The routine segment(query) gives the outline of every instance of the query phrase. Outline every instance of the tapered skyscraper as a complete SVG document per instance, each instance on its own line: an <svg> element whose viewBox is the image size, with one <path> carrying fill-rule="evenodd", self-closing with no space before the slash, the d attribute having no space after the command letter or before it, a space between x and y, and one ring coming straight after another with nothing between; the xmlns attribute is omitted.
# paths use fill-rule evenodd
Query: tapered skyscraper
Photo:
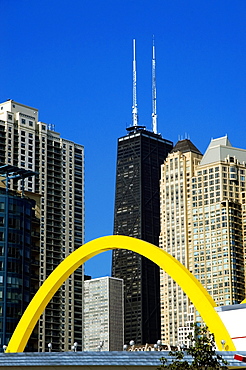
<svg viewBox="0 0 246 370"><path fill-rule="evenodd" d="M172 142L163 139L161 135L154 132L146 130L144 126L139 126L138 121L136 91L136 72L135 43L134 41L133 76L133 125L127 129L127 135L118 139L115 204L114 225L114 234L125 235L141 239L157 245L160 231L160 200L159 193L160 167L172 147ZM124 336L125 344L132 340L138 343L155 343L160 337L160 297L159 268L149 260L133 252L124 250L115 250L113 253L112 276L124 279L125 311ZM155 122L155 130L157 130L156 121L156 112L154 112Z"/></svg>

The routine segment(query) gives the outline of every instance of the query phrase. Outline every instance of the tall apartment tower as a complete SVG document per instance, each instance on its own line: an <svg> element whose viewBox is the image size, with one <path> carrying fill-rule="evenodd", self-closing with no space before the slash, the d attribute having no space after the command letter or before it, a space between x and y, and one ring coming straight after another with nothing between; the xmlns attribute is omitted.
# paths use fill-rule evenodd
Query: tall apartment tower
<svg viewBox="0 0 246 370"><path fill-rule="evenodd" d="M20 104L12 100L0 104L0 165L9 164L34 171L38 174L25 180L25 189L31 192L41 194L40 229L40 261L39 280L41 284L60 262L69 254L83 243L84 237L84 147L60 137L60 134L54 131L54 126L38 121L38 109ZM83 329L82 320L82 292L83 268L81 267L69 278L55 295L40 318L38 326L38 351L47 351L47 345L51 342L53 351L68 350L75 341L81 346ZM13 179L10 185L12 189L18 190L19 186Z"/></svg>
<svg viewBox="0 0 246 370"><path fill-rule="evenodd" d="M114 234L130 236L158 245L158 241L160 230L160 198L159 193L160 167L172 147L172 143L159 135L147 130L141 126L129 127L127 135L118 139L118 145L116 179L115 211L114 216ZM140 344L155 343L160 337L160 310L159 267L147 259L133 252L124 250L113 250L112 276L124 279L125 309L124 340L127 344L131 339Z"/></svg>
<svg viewBox="0 0 246 370"><path fill-rule="evenodd" d="M246 201L245 195L246 157L246 150L233 148L226 136L221 138L212 140L204 155L188 140L182 140L178 142L163 164L161 174L161 223L160 246L186 266L203 285L218 305L224 305L240 303L245 297L245 267L244 263L245 247L244 237L245 233ZM179 287L165 272L161 272L161 317L162 341L177 345L180 340L178 336L179 329L186 326L187 322L200 321L199 313L192 309L192 303Z"/></svg>
<svg viewBox="0 0 246 370"><path fill-rule="evenodd" d="M123 281L124 280L110 277L96 278L98 279L86 280L84 284L84 351L96 351L100 350L105 351L123 351L123 316L124 312L123 291Z"/></svg>

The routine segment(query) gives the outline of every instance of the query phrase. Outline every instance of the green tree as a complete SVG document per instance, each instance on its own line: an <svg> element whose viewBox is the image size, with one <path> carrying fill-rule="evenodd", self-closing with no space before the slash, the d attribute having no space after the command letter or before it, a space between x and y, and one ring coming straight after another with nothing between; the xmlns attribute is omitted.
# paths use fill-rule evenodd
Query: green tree
<svg viewBox="0 0 246 370"><path fill-rule="evenodd" d="M187 338L188 338L191 344L189 348L185 349L185 351L172 351L168 354L173 357L172 363L167 366L167 359L163 357L160 360L162 364L158 369L159 370L164 369L177 370L181 369L186 370L186 369L197 370L212 370L219 369L224 370L228 369L226 361L220 355L215 352L215 346L214 335L208 332L207 326L201 327L197 324L194 324L194 337L190 333ZM190 355L192 359L190 363L185 360L184 359L185 354Z"/></svg>

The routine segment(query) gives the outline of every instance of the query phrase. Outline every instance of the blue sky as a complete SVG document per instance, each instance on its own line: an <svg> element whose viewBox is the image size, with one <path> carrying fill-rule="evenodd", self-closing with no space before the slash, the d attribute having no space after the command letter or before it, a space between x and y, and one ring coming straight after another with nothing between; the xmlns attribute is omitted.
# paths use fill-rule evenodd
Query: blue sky
<svg viewBox="0 0 246 370"><path fill-rule="evenodd" d="M152 35L155 34L156 58L158 131L174 143L186 134L203 153L211 139L227 134L233 146L245 148L246 94L246 0L240 0L47 0L37 1L25 0L0 0L1 9L0 102L10 99L39 109L40 121L53 124L62 137L72 140L85 146L85 189L86 241L102 236L112 234L113 220L117 138L126 134L125 128L131 124L132 88L132 38L137 40L137 95L140 124L151 128L151 63ZM86 262L86 273L96 277L110 274L111 266L110 252Z"/></svg>

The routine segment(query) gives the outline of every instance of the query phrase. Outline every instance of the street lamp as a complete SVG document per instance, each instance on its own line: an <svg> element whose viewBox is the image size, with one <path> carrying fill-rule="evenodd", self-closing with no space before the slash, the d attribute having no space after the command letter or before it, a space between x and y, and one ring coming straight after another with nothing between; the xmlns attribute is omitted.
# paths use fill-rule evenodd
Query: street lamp
<svg viewBox="0 0 246 370"><path fill-rule="evenodd" d="M129 343L129 344L131 347L131 351L133 351L135 347L135 343L134 340L131 340Z"/></svg>
<svg viewBox="0 0 246 370"><path fill-rule="evenodd" d="M226 341L225 340L221 340L222 348L223 352L225 348L225 346Z"/></svg>
<svg viewBox="0 0 246 370"><path fill-rule="evenodd" d="M52 349L52 343L48 343L48 348L50 353Z"/></svg>
<svg viewBox="0 0 246 370"><path fill-rule="evenodd" d="M100 341L98 346L98 350L101 351L103 347L104 343L104 341Z"/></svg>
<svg viewBox="0 0 246 370"><path fill-rule="evenodd" d="M180 345L181 352L182 350L183 352L185 348L185 344L182 342Z"/></svg>
<svg viewBox="0 0 246 370"><path fill-rule="evenodd" d="M71 348L74 352L77 352L78 343L76 342L75 341Z"/></svg>
<svg viewBox="0 0 246 370"><path fill-rule="evenodd" d="M161 340L157 340L157 342L158 343L154 344L154 349L158 351L160 351L160 349L162 345L162 341Z"/></svg>

